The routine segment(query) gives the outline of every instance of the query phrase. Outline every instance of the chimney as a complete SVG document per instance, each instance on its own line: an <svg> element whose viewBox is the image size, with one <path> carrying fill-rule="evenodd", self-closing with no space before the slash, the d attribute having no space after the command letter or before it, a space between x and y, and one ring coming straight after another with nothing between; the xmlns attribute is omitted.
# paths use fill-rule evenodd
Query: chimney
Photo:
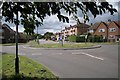
<svg viewBox="0 0 120 80"><path fill-rule="evenodd" d="M111 22L111 19L108 19L108 22Z"/></svg>
<svg viewBox="0 0 120 80"><path fill-rule="evenodd" d="M94 23L91 23L91 27L93 24Z"/></svg>

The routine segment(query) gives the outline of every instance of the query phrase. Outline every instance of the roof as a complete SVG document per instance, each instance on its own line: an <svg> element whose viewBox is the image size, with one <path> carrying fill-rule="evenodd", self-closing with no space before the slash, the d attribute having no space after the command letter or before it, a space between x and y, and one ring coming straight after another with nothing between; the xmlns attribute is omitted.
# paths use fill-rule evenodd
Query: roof
<svg viewBox="0 0 120 80"><path fill-rule="evenodd" d="M10 31L14 33L16 32L14 30L10 28L11 27L6 24L2 24L1 27L6 28Z"/></svg>
<svg viewBox="0 0 120 80"><path fill-rule="evenodd" d="M5 27L12 31L13 31L7 24L3 24L3 27Z"/></svg>
<svg viewBox="0 0 120 80"><path fill-rule="evenodd" d="M106 26L108 26L109 23L101 22L96 22L96 23L92 25L89 29L95 29L93 30L97 29L98 26L102 23Z"/></svg>
<svg viewBox="0 0 120 80"><path fill-rule="evenodd" d="M90 26L86 24L82 23L78 24L71 26L70 24L70 27L65 27L65 29L76 28L76 27L79 28L89 28Z"/></svg>
<svg viewBox="0 0 120 80"><path fill-rule="evenodd" d="M116 21L112 21L120 28L120 20Z"/></svg>

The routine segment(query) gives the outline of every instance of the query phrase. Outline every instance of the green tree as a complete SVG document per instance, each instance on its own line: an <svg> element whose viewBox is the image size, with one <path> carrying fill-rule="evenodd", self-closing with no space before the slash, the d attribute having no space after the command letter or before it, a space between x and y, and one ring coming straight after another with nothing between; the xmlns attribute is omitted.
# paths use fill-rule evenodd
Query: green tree
<svg viewBox="0 0 120 80"><path fill-rule="evenodd" d="M44 35L44 38L47 40L52 38L50 37L54 34L51 32L46 32Z"/></svg>

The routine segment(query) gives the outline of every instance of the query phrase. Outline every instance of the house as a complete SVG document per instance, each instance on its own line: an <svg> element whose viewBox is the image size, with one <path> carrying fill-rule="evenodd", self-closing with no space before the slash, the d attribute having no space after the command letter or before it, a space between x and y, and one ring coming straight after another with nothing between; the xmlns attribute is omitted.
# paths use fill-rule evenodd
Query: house
<svg viewBox="0 0 120 80"><path fill-rule="evenodd" d="M120 22L119 24L120 21L111 21L109 22L98 22L92 25L91 26L88 31L90 31L88 32L92 34L90 35L96 36L94 35L102 36L104 40L105 39L108 41L116 41L120 39Z"/></svg>
<svg viewBox="0 0 120 80"><path fill-rule="evenodd" d="M108 26L108 40L111 41L115 42L116 41L120 41L120 21L112 21Z"/></svg>
<svg viewBox="0 0 120 80"><path fill-rule="evenodd" d="M90 26L86 24L82 23L78 24L72 26L71 24L70 27L65 27L64 31L63 29L62 32L65 40L68 36L75 35L81 35L87 32L87 31Z"/></svg>
<svg viewBox="0 0 120 80"><path fill-rule="evenodd" d="M54 34L57 41L59 41L59 40L61 33L62 32L58 32Z"/></svg>
<svg viewBox="0 0 120 80"><path fill-rule="evenodd" d="M6 24L2 24L0 21L0 43L4 43L15 42L15 31L14 31Z"/></svg>
<svg viewBox="0 0 120 80"><path fill-rule="evenodd" d="M108 39L108 24L104 22L98 22L96 23L89 28L89 33L90 33L95 36L95 35L102 36L103 36L104 39Z"/></svg>

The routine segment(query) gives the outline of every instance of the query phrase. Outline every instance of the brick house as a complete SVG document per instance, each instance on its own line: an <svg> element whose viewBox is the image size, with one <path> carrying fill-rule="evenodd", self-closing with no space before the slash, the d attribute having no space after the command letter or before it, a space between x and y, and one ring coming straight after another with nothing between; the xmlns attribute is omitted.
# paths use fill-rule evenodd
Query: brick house
<svg viewBox="0 0 120 80"><path fill-rule="evenodd" d="M86 24L82 23L78 24L71 26L70 24L70 27L65 27L64 31L63 29L62 32L65 40L68 36L75 35L81 35L87 32L87 31L90 26Z"/></svg>
<svg viewBox="0 0 120 80"><path fill-rule="evenodd" d="M89 32L93 35L96 36L94 35L103 36L106 40L108 37L108 27L107 23L103 22L99 22L97 23L96 23L89 28Z"/></svg>
<svg viewBox="0 0 120 80"><path fill-rule="evenodd" d="M15 31L14 31L6 24L4 24L0 23L0 43L3 43L14 42L15 38Z"/></svg>
<svg viewBox="0 0 120 80"><path fill-rule="evenodd" d="M55 37L58 42L59 40L59 39L62 34L61 32L58 32L54 34Z"/></svg>
<svg viewBox="0 0 120 80"><path fill-rule="evenodd" d="M112 21L110 22L98 22L92 25L89 29L89 33L91 33L94 37L95 35L102 36L103 36L103 39L107 39L109 41L117 41L120 37L120 26L119 21Z"/></svg>
<svg viewBox="0 0 120 80"><path fill-rule="evenodd" d="M120 39L120 21L112 21L108 26L108 37L109 41L119 41Z"/></svg>

